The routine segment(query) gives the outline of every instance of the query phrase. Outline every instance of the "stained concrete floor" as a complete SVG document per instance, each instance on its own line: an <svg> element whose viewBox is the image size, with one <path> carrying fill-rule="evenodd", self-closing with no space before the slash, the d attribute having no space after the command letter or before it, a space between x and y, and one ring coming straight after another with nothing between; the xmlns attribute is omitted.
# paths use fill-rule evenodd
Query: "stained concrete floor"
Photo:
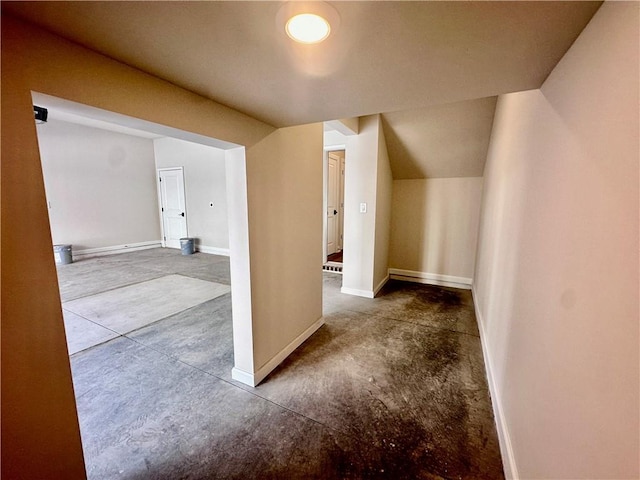
<svg viewBox="0 0 640 480"><path fill-rule="evenodd" d="M340 294L341 275L324 272L324 325L255 389L230 379L233 362L230 292L73 354L71 362L88 479L499 479L504 477L471 296L468 291L391 281L375 300ZM229 259L205 254L181 256L179 250L157 249L86 260L58 267L62 299L67 302L177 274L217 284L229 284Z"/></svg>

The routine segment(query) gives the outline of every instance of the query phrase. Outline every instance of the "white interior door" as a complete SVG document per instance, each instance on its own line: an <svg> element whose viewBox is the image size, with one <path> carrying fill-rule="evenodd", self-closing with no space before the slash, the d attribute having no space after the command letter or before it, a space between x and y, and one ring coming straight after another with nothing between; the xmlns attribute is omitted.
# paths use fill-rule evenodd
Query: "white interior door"
<svg viewBox="0 0 640 480"><path fill-rule="evenodd" d="M185 197L183 168L173 168L171 169L158 169L161 207L161 213L165 246L172 248L180 248L180 239L187 236L186 202Z"/></svg>
<svg viewBox="0 0 640 480"><path fill-rule="evenodd" d="M337 239L338 243L337 248L339 252L343 250L344 221L344 199L345 181L344 183L345 175L345 152L341 150L341 154L339 166L339 193L338 224L338 234Z"/></svg>
<svg viewBox="0 0 640 480"><path fill-rule="evenodd" d="M328 156L327 194L327 255L330 255L338 251L339 237L339 227L338 223L339 215L339 199L340 193L339 189L340 169L340 160L338 156L330 152Z"/></svg>

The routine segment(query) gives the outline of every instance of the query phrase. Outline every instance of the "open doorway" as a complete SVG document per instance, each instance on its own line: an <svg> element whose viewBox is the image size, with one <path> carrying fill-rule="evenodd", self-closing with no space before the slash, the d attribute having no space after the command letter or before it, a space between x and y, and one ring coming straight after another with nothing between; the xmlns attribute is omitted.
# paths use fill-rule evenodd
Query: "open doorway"
<svg viewBox="0 0 640 480"><path fill-rule="evenodd" d="M326 240L327 256L327 262L342 263L343 253L344 211L344 181L345 159L345 150L331 150L327 152L327 236Z"/></svg>
<svg viewBox="0 0 640 480"><path fill-rule="evenodd" d="M77 325L67 325L67 335L83 335L82 328L89 329L88 338L77 338L68 347L73 354L180 311L183 305L154 315L138 312L130 313L132 329L122 324L98 325L96 306L82 318L82 311L73 312L69 303L101 293L148 282L156 282L165 275L179 275L187 278L175 278L164 287L169 289L162 298L172 299L179 284L190 282L189 292L203 288L203 296L191 300L209 301L211 292L226 293L231 285L230 263L231 249L228 223L241 213L227 209L227 161L233 164L245 161L235 145L34 92L32 102L48 112L44 121L36 122L53 248L59 272L65 270L65 278L59 277L61 301ZM198 254L189 259L180 257L180 251L158 253L161 247L180 248L179 238L187 235L186 213L188 207L192 213L189 219L189 232L195 234ZM162 213L175 209L182 228L173 228ZM141 253L129 262L116 254ZM171 192L180 193L178 202L172 200ZM91 277L92 268L100 271L97 277ZM208 282L195 287L193 280ZM166 262L162 260L176 255L176 259ZM212 258L216 264L217 272L212 269ZM80 264L95 257L100 260ZM155 256L155 264L146 262ZM195 306L188 301L185 308ZM103 311L102 320L108 315Z"/></svg>
<svg viewBox="0 0 640 480"><path fill-rule="evenodd" d="M324 193L325 201L325 215L323 221L324 226L323 233L323 245L324 255L323 270L333 272L342 273L344 249L344 203L345 181L345 169L346 151L344 146L325 147L324 154L325 189Z"/></svg>
<svg viewBox="0 0 640 480"><path fill-rule="evenodd" d="M215 220L216 214L240 223L247 210L227 208L226 199L217 198L205 170L221 164L218 178L221 183L234 179L234 195L246 184L243 147L205 138L175 130L156 132L115 124L122 116L35 93L33 103L48 108L49 120L37 126L45 189L49 208L52 243L74 245L69 264L56 261L79 422L88 470L119 465L118 459L106 461L102 453L111 441L118 443L121 455L142 461L145 450L132 450L113 436L120 430L138 439L145 435L127 415L153 422L166 413L155 409L167 404L184 405L189 399L189 392L201 388L199 379L215 377L230 381L236 357L243 355L243 346L234 344L236 300L246 302L241 285L235 288L236 275L232 275L231 257L238 254L248 256L241 241L233 243L227 229L227 248L218 248L216 238L222 228L207 233L205 225ZM190 205L190 232L202 240L195 255L184 255L174 248L162 248L156 172L172 161L185 166L183 183L187 188L186 200ZM206 150L208 165L196 169L195 149ZM188 156L180 142L192 144ZM231 294L231 276L235 279L233 300ZM105 479L118 474L105 470ZM157 161L164 154L166 162ZM91 115L106 115L99 119Z"/></svg>

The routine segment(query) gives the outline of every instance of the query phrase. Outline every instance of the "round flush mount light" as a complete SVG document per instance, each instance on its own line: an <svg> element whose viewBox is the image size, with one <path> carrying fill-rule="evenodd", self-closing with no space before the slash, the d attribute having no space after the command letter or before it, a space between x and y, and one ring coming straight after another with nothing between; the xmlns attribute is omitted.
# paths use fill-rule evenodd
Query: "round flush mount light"
<svg viewBox="0 0 640 480"><path fill-rule="evenodd" d="M340 24L340 18L335 8L325 2L319 1L306 1L291 1L283 4L279 10L276 17L277 28L285 37L298 43L310 45L319 43L325 40L331 35L335 34Z"/></svg>
<svg viewBox="0 0 640 480"><path fill-rule="evenodd" d="M298 42L308 44L320 43L330 35L331 31L331 27L328 21L321 16L313 13L301 13L291 17L286 23L285 30L288 36L292 39Z"/></svg>

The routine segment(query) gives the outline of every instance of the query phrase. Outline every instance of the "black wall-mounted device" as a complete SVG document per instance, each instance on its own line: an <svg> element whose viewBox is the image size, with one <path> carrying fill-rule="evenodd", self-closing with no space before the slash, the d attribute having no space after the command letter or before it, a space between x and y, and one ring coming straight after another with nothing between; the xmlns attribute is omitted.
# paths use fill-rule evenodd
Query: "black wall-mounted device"
<svg viewBox="0 0 640 480"><path fill-rule="evenodd" d="M35 119L37 123L43 123L47 122L48 112L47 108L37 106L33 105Z"/></svg>

